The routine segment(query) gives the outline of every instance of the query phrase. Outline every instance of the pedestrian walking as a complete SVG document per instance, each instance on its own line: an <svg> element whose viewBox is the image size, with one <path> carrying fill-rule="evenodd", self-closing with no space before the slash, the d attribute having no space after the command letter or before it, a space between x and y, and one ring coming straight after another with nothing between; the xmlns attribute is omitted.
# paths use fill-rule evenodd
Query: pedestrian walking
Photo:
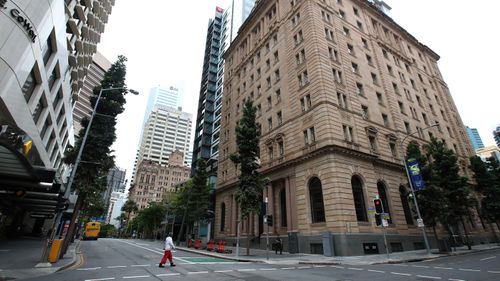
<svg viewBox="0 0 500 281"><path fill-rule="evenodd" d="M165 241L164 254L162 259L159 264L159 267L164 267L165 262L166 264L167 258L170 262L170 266L172 267L176 265L173 263L173 259L172 250L176 249L172 239L172 233L169 233L166 238Z"/></svg>
<svg viewBox="0 0 500 281"><path fill-rule="evenodd" d="M282 252L283 246L282 240L279 235L278 235L275 240L275 252L277 255L279 250L281 256Z"/></svg>

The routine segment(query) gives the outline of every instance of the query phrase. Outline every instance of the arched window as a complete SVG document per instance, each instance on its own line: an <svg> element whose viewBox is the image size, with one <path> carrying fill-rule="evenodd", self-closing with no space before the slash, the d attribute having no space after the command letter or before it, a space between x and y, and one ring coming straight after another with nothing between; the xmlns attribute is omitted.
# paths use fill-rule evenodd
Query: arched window
<svg viewBox="0 0 500 281"><path fill-rule="evenodd" d="M311 215L313 223L321 222L325 222L325 216L323 199L321 182L316 176L309 181L309 192L311 208Z"/></svg>
<svg viewBox="0 0 500 281"><path fill-rule="evenodd" d="M400 186L399 188L401 203L402 201L402 205L404 212L405 217L407 225L414 225L413 216L409 205L408 198L408 193L405 187L404 186Z"/></svg>
<svg viewBox="0 0 500 281"><path fill-rule="evenodd" d="M388 224L392 224L392 217L391 215L387 193L387 191L384 183L380 181L377 182L377 187L378 193L383 205L384 211L385 213L389 214Z"/></svg>
<svg viewBox="0 0 500 281"><path fill-rule="evenodd" d="M225 217L226 207L224 202L222 203L221 204L221 216L220 231L223 232L224 232L225 226Z"/></svg>
<svg viewBox="0 0 500 281"><path fill-rule="evenodd" d="M281 223L281 227L286 227L287 225L287 215L286 196L286 192L285 188L282 188L280 192L280 207Z"/></svg>
<svg viewBox="0 0 500 281"><path fill-rule="evenodd" d="M358 221L368 221L365 205L364 198L363 188L362 183L359 177L357 176L353 176L351 180L352 190L356 215Z"/></svg>

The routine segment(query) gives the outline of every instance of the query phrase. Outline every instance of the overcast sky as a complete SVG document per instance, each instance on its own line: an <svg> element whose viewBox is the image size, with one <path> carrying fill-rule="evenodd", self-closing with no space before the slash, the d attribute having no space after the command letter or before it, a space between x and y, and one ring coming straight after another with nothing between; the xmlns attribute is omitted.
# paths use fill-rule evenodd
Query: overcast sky
<svg viewBox="0 0 500 281"><path fill-rule="evenodd" d="M183 110L193 114L193 127L195 122L208 19L214 17L216 5L226 9L231 0L144 0L140 1L119 0L114 7L100 44L97 49L113 63L120 53L128 58L127 69L127 87L140 91L140 96L128 95L125 112L119 116L117 130L117 140L114 145L117 166L127 169L127 178L130 179L149 90L156 85L175 86L183 90L184 99ZM465 125L478 129L481 137L485 145L494 145L492 132L500 122L500 94L496 86L500 78L499 37L500 18L498 14L500 7L500 0L478 0L474 1L456 0L385 0L392 8L389 14L394 20L422 43L428 46L441 57L438 64Z"/></svg>

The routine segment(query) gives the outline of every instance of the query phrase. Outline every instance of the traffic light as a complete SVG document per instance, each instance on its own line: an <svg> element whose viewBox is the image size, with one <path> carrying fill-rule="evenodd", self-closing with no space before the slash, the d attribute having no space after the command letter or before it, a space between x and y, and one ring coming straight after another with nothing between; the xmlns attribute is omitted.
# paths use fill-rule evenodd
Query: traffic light
<svg viewBox="0 0 500 281"><path fill-rule="evenodd" d="M273 216L271 215L267 215L267 224L268 226L272 226L273 224Z"/></svg>
<svg viewBox="0 0 500 281"><path fill-rule="evenodd" d="M377 198L378 199L374 199L375 211L376 214L380 214L383 213L383 207L382 200Z"/></svg>
<svg viewBox="0 0 500 281"><path fill-rule="evenodd" d="M383 225L382 224L382 219L380 214L375 214L375 221L377 226Z"/></svg>

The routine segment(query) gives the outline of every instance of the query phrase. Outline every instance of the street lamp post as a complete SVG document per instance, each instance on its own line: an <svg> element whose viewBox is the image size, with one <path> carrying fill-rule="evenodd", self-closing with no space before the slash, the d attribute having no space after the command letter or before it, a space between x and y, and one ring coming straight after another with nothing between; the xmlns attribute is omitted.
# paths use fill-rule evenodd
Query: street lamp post
<svg viewBox="0 0 500 281"><path fill-rule="evenodd" d="M78 166L81 161L81 158L90 129L94 118L97 113L97 109L100 99L104 91L119 90L124 90L129 92L135 95L139 95L137 91L123 87L112 87L110 88L101 88L95 104L84 135L74 164L71 172L65 192L64 197L67 198L70 194ZM62 212L60 212L57 217L54 223L51 240L51 241L55 238L55 233L54 229L56 225L56 223L60 220L62 216ZM64 251L60 251L64 254L68 243L63 243ZM64 239L67 241L70 237L71 231L68 231L68 235ZM74 225L74 221L72 220L68 229L70 230L72 225Z"/></svg>
<svg viewBox="0 0 500 281"><path fill-rule="evenodd" d="M405 156L403 160L408 182L409 182L411 192L415 207L417 213L418 221L422 223L422 227L421 227L425 245L427 255L431 255L430 247L426 233L425 226L423 222L422 217L420 212L416 195L414 189L413 185L408 168L407 163L407 156L405 151L404 153ZM401 142L401 145L404 150L404 141L410 136L418 132L414 132L406 135ZM436 124L429 126L422 129L422 131L437 126L437 124Z"/></svg>

